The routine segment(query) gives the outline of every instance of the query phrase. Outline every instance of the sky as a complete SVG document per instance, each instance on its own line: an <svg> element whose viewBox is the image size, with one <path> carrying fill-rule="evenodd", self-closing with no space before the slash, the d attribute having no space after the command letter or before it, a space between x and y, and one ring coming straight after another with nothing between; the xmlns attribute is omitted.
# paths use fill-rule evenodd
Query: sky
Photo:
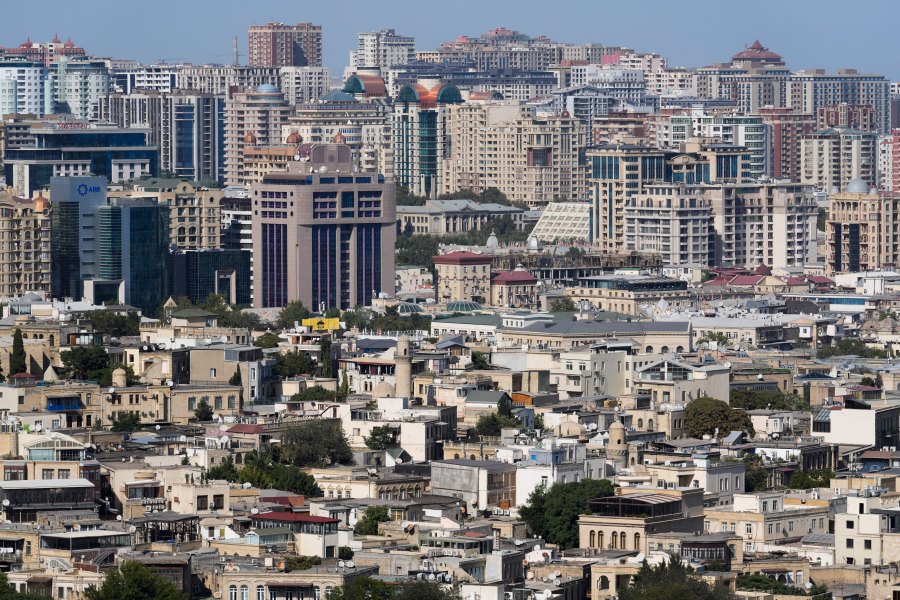
<svg viewBox="0 0 900 600"><path fill-rule="evenodd" d="M0 0L0 45L16 46L30 36L33 41L49 41L57 31L63 41L69 36L90 54L152 62L231 63L232 38L237 35L243 63L246 59L248 26L273 20L288 23L307 21L323 25L325 63L335 77L341 75L358 32L394 28L399 34L415 36L418 49L430 49L461 34L476 35L499 25L569 43L596 42L658 53L668 58L670 66L692 67L727 61L731 55L758 40L784 57L791 69L848 67L900 80L900 36L894 31L900 20L900 2L893 0L757 0L751 3L732 0L577 0L561 1L535 0L342 0L103 0L44 0L38 4Z"/></svg>

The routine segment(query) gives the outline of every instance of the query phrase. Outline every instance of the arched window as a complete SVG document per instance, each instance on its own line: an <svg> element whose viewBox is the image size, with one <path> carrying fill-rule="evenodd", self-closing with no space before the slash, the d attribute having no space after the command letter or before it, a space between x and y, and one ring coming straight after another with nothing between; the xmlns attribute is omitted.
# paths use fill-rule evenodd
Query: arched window
<svg viewBox="0 0 900 600"><path fill-rule="evenodd" d="M617 549L617 545L618 537L617 533L614 530L611 535L611 539L610 548L613 549Z"/></svg>
<svg viewBox="0 0 900 600"><path fill-rule="evenodd" d="M677 345L676 352L679 353L683 353L684 351L684 347L679 345L678 347Z"/></svg>
<svg viewBox="0 0 900 600"><path fill-rule="evenodd" d="M602 590L608 590L610 587L610 581L608 577L604 575L599 578L600 579L598 583L598 588Z"/></svg>
<svg viewBox="0 0 900 600"><path fill-rule="evenodd" d="M648 345L645 350L646 353L653 353L654 350L653 347Z"/></svg>
<svg viewBox="0 0 900 600"><path fill-rule="evenodd" d="M237 600L238 596L237 595L237 587L236 585L233 585L229 586L229 600Z"/></svg>
<svg viewBox="0 0 900 600"><path fill-rule="evenodd" d="M620 546L622 550L627 549L627 543L626 532L622 531L620 534Z"/></svg>
<svg viewBox="0 0 900 600"><path fill-rule="evenodd" d="M264 586L260 585L256 587L256 600L265 600L265 590Z"/></svg>
<svg viewBox="0 0 900 600"><path fill-rule="evenodd" d="M669 347L667 346L662 346L661 349L661 353L665 354L669 352Z"/></svg>
<svg viewBox="0 0 900 600"><path fill-rule="evenodd" d="M246 585L242 585L240 589L240 599L243 600L249 600L249 587Z"/></svg>
<svg viewBox="0 0 900 600"><path fill-rule="evenodd" d="M653 431L653 419L648 419L648 429L649 431Z"/></svg>
<svg viewBox="0 0 900 600"><path fill-rule="evenodd" d="M326 600L330 595L332 591L333 588L330 586L326 586L325 589L325 596Z"/></svg>
<svg viewBox="0 0 900 600"><path fill-rule="evenodd" d="M639 429L642 429L643 427L643 419L641 418L639 418L637 422L637 425Z"/></svg>
<svg viewBox="0 0 900 600"><path fill-rule="evenodd" d="M589 547L595 547L596 537L596 535L594 531L590 531L589 538Z"/></svg>
<svg viewBox="0 0 900 600"><path fill-rule="evenodd" d="M602 549L604 548L604 533L601 529L598 534L598 547Z"/></svg>
<svg viewBox="0 0 900 600"><path fill-rule="evenodd" d="M636 550L640 550L641 534L636 532L634 535L634 549Z"/></svg>

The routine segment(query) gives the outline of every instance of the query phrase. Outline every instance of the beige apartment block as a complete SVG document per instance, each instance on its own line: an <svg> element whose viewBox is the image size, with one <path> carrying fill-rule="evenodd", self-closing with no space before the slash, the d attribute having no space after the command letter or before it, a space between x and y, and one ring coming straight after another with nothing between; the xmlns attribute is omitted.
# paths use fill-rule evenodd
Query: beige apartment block
<svg viewBox="0 0 900 600"><path fill-rule="evenodd" d="M828 219L826 223L826 242L827 246L826 273L855 272L894 267L900 263L900 194L889 192L870 193L868 184L858 179L850 182L844 191L828 196Z"/></svg>
<svg viewBox="0 0 900 600"><path fill-rule="evenodd" d="M51 275L50 236L51 207L49 201L41 197L30 199L17 198L7 192L0 191L0 297L5 298L21 296L28 291L49 292Z"/></svg>

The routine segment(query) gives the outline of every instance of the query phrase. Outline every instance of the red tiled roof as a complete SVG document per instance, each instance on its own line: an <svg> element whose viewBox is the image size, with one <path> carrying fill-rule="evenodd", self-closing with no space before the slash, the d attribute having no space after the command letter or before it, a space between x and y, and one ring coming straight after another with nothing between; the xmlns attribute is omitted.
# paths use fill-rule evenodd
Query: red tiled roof
<svg viewBox="0 0 900 600"><path fill-rule="evenodd" d="M765 277L761 275L736 275L729 283L729 285L756 285L763 281Z"/></svg>
<svg viewBox="0 0 900 600"><path fill-rule="evenodd" d="M817 284L832 284L833 280L825 276L817 275L811 275L806 278L809 282Z"/></svg>
<svg viewBox="0 0 900 600"><path fill-rule="evenodd" d="M247 424L237 424L230 427L227 431L227 433L256 434L261 434L266 432L265 428L259 425Z"/></svg>
<svg viewBox="0 0 900 600"><path fill-rule="evenodd" d="M893 453L889 451L872 450L868 450L863 453L860 457L862 459L881 459L886 460L890 459Z"/></svg>
<svg viewBox="0 0 900 600"><path fill-rule="evenodd" d="M490 264L492 261L491 257L467 251L455 251L450 253L433 257L434 264Z"/></svg>
<svg viewBox="0 0 900 600"><path fill-rule="evenodd" d="M492 275L491 280L492 283L536 283L537 279L532 275L526 271L500 271Z"/></svg>

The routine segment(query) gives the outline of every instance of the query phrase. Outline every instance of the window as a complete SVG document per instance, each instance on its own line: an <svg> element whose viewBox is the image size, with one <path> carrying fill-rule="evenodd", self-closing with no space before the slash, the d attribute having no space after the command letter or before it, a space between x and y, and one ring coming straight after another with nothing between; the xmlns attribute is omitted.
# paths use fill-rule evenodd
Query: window
<svg viewBox="0 0 900 600"><path fill-rule="evenodd" d="M235 585L231 585L230 587L229 585L229 600L237 600L237 588Z"/></svg>
<svg viewBox="0 0 900 600"><path fill-rule="evenodd" d="M249 589L247 585L242 585L240 589L241 594L240 595L240 599L243 600L249 600Z"/></svg>
<svg viewBox="0 0 900 600"><path fill-rule="evenodd" d="M215 368L210 368L210 379L215 379L217 376L217 369Z"/></svg>
<svg viewBox="0 0 900 600"><path fill-rule="evenodd" d="M872 541L870 540L864 540L864 549L869 550L873 549L872 548Z"/></svg>
<svg viewBox="0 0 900 600"><path fill-rule="evenodd" d="M70 479L70 469L59 469L58 472L58 479Z"/></svg>
<svg viewBox="0 0 900 600"><path fill-rule="evenodd" d="M745 526L745 534L747 535L751 535L752 533L752 524L750 523L746 523Z"/></svg>
<svg viewBox="0 0 900 600"><path fill-rule="evenodd" d="M42 469L42 479L46 480L53 479L54 477L54 470L52 469L48 469L44 468L46 469Z"/></svg>
<svg viewBox="0 0 900 600"><path fill-rule="evenodd" d="M846 548L850 549L854 548L854 541L852 538L848 538L846 541Z"/></svg>
<svg viewBox="0 0 900 600"><path fill-rule="evenodd" d="M204 495L200 496L198 494L197 499L197 510L208 510L208 496Z"/></svg>
<svg viewBox="0 0 900 600"><path fill-rule="evenodd" d="M768 501L763 501L762 506L763 513L769 512L768 511Z"/></svg>
<svg viewBox="0 0 900 600"><path fill-rule="evenodd" d="M854 529L855 526L854 521L851 520L847 520L846 523L846 528L849 529Z"/></svg>
<svg viewBox="0 0 900 600"><path fill-rule="evenodd" d="M770 523L768 525L768 534L773 534L773 525L774 524Z"/></svg>

